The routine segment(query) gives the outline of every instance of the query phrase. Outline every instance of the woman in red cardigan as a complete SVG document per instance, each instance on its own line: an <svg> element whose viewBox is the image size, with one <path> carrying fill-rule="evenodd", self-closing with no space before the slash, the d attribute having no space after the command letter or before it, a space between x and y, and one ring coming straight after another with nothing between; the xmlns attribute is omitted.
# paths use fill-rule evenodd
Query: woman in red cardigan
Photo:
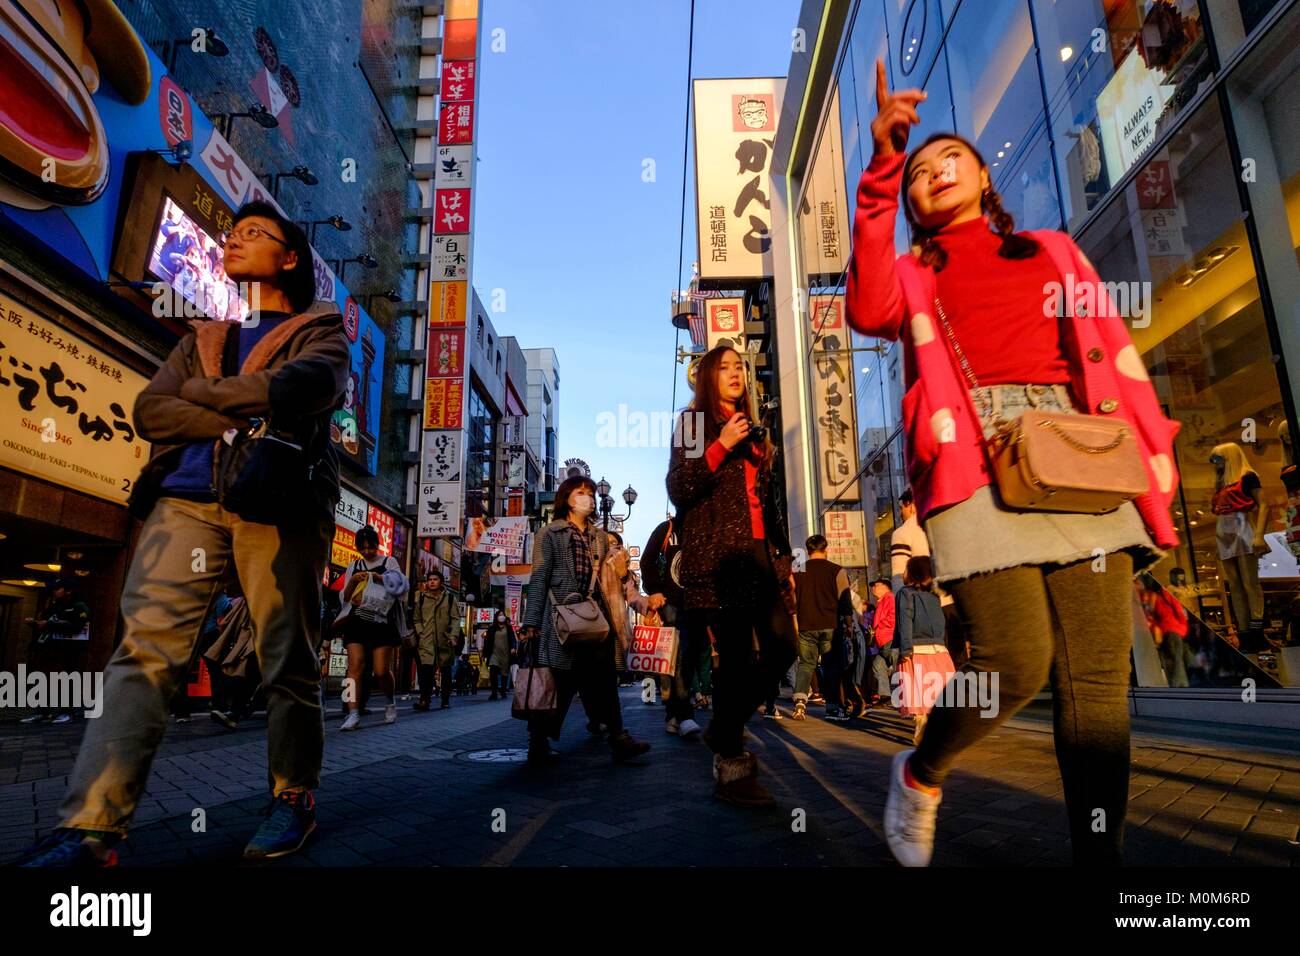
<svg viewBox="0 0 1300 956"><path fill-rule="evenodd" d="M908 137L927 94L918 89L889 92L882 63L878 62L874 154L860 181L847 293L848 320L860 333L888 339L906 338L903 411L908 474L934 557L938 582L953 595L970 640L970 659L948 690L978 688L980 694L950 695L934 709L920 744L894 758L884 823L890 849L905 866L929 864L942 782L961 752L992 732L1051 681L1056 743L1076 864L1120 863L1129 771L1128 689L1133 575L1177 542L1168 510L1177 481L1171 448L1178 425L1163 417L1143 363L1120 316L1115 314L1089 261L1065 234L1052 231L1018 233L991 184L988 167L974 146L956 134L938 134L907 154ZM1124 419L1130 425L1145 465L1149 490L1133 501L1101 515L1014 510L1002 503L984 447L999 425L1035 408ZM912 232L913 253L895 258L894 230L900 194Z"/></svg>

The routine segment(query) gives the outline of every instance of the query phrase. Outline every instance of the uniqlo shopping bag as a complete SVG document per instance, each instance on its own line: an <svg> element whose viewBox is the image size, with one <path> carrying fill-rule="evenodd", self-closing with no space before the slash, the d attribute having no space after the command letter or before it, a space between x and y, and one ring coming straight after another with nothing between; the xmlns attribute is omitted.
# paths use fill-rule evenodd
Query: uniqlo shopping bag
<svg viewBox="0 0 1300 956"><path fill-rule="evenodd" d="M642 624L635 627L627 658L627 671L667 676L675 676L679 643L677 628Z"/></svg>

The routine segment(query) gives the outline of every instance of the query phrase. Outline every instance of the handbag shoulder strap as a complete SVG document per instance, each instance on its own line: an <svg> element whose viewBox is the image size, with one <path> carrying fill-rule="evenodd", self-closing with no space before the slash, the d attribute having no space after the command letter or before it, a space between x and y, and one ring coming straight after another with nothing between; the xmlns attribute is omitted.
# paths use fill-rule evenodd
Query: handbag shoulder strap
<svg viewBox="0 0 1300 956"><path fill-rule="evenodd" d="M980 386L968 360L957 339L940 300L936 294L934 300L936 312L955 355L958 359L962 371L972 389L978 389Z"/></svg>

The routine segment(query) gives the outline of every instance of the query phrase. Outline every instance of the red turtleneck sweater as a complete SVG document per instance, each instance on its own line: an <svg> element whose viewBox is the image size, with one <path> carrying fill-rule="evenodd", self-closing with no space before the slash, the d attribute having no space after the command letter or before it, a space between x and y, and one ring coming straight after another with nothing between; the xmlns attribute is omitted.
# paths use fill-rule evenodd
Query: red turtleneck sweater
<svg viewBox="0 0 1300 956"><path fill-rule="evenodd" d="M762 505L757 490L757 480L762 461L761 451L750 441L739 452L744 456L746 486L751 520L752 534L754 539L765 539ZM719 440L715 440L706 451L706 461L712 471L716 471L728 454L728 448Z"/></svg>
<svg viewBox="0 0 1300 956"><path fill-rule="evenodd" d="M1013 384L1067 384L1070 379L1068 365L1062 350L1059 319L1043 314L1050 297L1045 287L1061 281L1048 255L1040 249L1031 259L1006 259L997 254L1002 239L990 230L986 217L941 229L936 238L948 255L946 267L936 275L938 295L948 319L980 385ZM940 325L936 333L944 334Z"/></svg>

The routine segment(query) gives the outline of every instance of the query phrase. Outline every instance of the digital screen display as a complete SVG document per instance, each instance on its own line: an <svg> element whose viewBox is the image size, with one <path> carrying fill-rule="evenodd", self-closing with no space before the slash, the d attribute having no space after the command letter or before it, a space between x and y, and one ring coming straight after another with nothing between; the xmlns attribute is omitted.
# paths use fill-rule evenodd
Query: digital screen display
<svg viewBox="0 0 1300 956"><path fill-rule="evenodd" d="M223 251L219 242L200 227L171 197L164 194L164 202L148 260L148 267L151 274L169 285L211 319L243 321L251 309L240 295L237 284L226 276L223 263Z"/></svg>

